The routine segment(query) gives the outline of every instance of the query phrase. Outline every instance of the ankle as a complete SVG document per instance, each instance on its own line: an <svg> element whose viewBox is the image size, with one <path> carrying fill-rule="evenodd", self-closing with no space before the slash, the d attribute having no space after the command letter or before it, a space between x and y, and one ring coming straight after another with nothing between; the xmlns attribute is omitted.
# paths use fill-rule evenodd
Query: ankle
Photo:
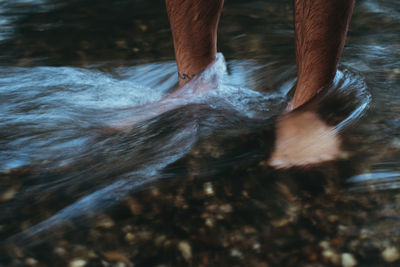
<svg viewBox="0 0 400 267"><path fill-rule="evenodd" d="M299 87L299 85L296 89L295 93L288 107L288 111L295 109L301 106L306 103L319 93L320 89L321 88L311 87Z"/></svg>

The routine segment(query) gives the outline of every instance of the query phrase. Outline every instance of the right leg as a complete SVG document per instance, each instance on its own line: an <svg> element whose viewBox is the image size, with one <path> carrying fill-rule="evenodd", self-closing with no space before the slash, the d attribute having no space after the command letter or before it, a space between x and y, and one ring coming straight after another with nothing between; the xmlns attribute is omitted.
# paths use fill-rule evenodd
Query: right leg
<svg viewBox="0 0 400 267"><path fill-rule="evenodd" d="M166 5L174 43L175 55L178 69L179 85L180 87L192 79L196 75L200 74L207 66L215 60L217 48L217 28L224 0L166 0Z"/></svg>

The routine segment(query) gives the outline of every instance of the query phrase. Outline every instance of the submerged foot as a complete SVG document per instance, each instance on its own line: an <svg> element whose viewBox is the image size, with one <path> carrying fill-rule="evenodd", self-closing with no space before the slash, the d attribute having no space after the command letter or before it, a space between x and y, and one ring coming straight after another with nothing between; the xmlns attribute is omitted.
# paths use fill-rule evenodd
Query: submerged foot
<svg viewBox="0 0 400 267"><path fill-rule="evenodd" d="M150 103L137 107L132 108L133 113L134 111L134 116L128 119L117 122L112 123L112 128L121 130L147 120L149 120L167 112L184 106L191 103L199 103L204 96L215 88L215 84L210 83L200 80L194 80L177 89L177 90L161 99L155 102Z"/></svg>
<svg viewBox="0 0 400 267"><path fill-rule="evenodd" d="M206 68L203 72L196 76L169 95L155 102L150 103L137 107L133 107L131 111L134 115L127 119L120 121L111 123L111 128L118 130L122 130L136 124L156 117L167 112L184 106L193 103L200 103L208 93L217 90L222 80L222 78L226 71L225 61L222 54L217 54L216 60Z"/></svg>
<svg viewBox="0 0 400 267"><path fill-rule="evenodd" d="M315 112L309 111L293 111L281 116L278 120L276 126L276 135L275 146L272 154L267 164L276 168L288 168L296 166L305 166L333 160L339 158L341 154L341 141L337 132L334 127L329 125L320 118Z"/></svg>

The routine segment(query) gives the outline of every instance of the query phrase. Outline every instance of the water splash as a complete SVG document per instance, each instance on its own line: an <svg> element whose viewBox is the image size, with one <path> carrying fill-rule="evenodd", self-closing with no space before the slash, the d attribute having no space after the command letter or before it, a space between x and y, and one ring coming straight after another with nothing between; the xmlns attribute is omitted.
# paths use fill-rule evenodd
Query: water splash
<svg viewBox="0 0 400 267"><path fill-rule="evenodd" d="M197 144L201 136L211 136L218 130L219 138L234 135L255 124L261 130L273 116L282 112L287 103L287 94L294 86L295 69L289 66L285 75L277 75L276 90L269 92L256 91L243 86L237 86L238 81L245 81L253 78L254 72L263 68L252 61L244 61L240 63L250 71L243 73L235 69L228 75L226 71L226 64L222 54L218 54L216 61L191 82L171 93L176 83L171 81L176 72L168 61L162 68L159 63L129 68L118 68L107 74L97 70L62 67L14 68L0 68L0 96L7 100L0 105L4 115L0 120L0 134L5 137L0 148L1 168L5 173L25 165L32 171L24 178L23 186L15 200L6 203L7 209L1 214L1 219L23 216L15 212L28 201L38 205L56 203L52 217L39 221L16 238L32 237L74 218L84 219L87 214L94 214L122 200L128 194L155 180L163 178L163 169L187 155ZM369 101L364 83L351 72L339 72L332 87L309 104L308 109L318 113L323 118L336 125L338 132L361 116ZM122 124L122 130L107 132L106 126L111 123ZM152 71L154 86L148 86L148 79L140 74ZM230 161L221 164L233 166L238 159L247 158L236 154ZM47 197L39 201L36 196L45 193ZM67 191L73 193L68 196L62 195ZM246 156L252 151L242 151ZM332 105L341 108L332 110Z"/></svg>

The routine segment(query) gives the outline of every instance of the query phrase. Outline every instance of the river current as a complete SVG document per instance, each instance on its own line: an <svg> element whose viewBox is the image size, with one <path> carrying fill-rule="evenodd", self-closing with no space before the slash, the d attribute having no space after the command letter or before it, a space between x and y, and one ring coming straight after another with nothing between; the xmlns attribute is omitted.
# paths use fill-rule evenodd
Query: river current
<svg viewBox="0 0 400 267"><path fill-rule="evenodd" d="M301 266L309 263L339 265L350 258L363 266L378 266L399 260L386 256L385 252L399 253L400 145L400 37L400 6L394 1L365 0L357 3L344 53L334 84L293 117L282 117L296 85L296 73L290 1L226 2L219 33L219 53L216 61L203 73L183 88L177 90L177 75L163 2L157 2L158 9L153 11L146 1L70 1L38 1L1 1L0 60L0 242L5 252L0 259L5 266L29 265L29 258L43 265L69 264L78 258L90 265L120 262L142 266L177 266L219 263L223 266L238 266L250 258L258 264ZM310 166L274 167L267 163L277 148L280 121L298 119L313 113L328 126L340 145L333 158ZM92 230L100 227L117 241L109 254L110 237L94 239ZM94 253L59 252L79 245ZM172 218L180 218L177 228L164 228ZM202 226L216 236L203 238ZM53 256L45 255L45 244L50 244ZM128 233L137 236L136 242L126 241ZM95 224L106 220L113 222L111 227ZM156 242L163 235L164 251ZM220 235L236 234L223 242ZM269 249L278 253L274 256L263 253ZM149 232L151 237L140 239L143 232ZM297 249L303 241L309 249ZM300 152L311 150L307 143ZM170 213L156 213L163 207Z"/></svg>

